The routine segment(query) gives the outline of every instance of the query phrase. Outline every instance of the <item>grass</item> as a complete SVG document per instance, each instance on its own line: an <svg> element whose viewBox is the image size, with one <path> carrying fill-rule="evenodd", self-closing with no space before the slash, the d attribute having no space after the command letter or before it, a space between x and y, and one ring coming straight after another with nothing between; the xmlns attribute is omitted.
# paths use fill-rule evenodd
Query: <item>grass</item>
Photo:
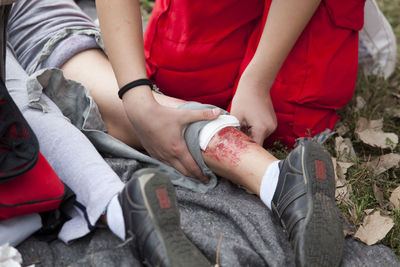
<svg viewBox="0 0 400 267"><path fill-rule="evenodd" d="M400 145L398 145L391 150L374 148L362 143L354 134L356 123L359 117L364 117L368 119L378 119L383 118L384 122L383 130L386 132L392 132L400 136L400 119L392 117L388 110L400 107L400 101L393 96L393 93L400 93L400 67L398 63L395 72L387 81L374 76L366 77L361 73L359 74L354 97L347 106L338 112L341 117L340 122L348 126L350 130L345 137L350 138L357 154L356 164L350 168L347 174L347 182L352 185L352 192L350 198L354 204L354 208L344 204L340 205L342 211L353 226L358 227L362 222L365 215L362 211L368 209L376 209L389 216L394 220L395 225L382 241L382 244L389 246L396 254L400 259L400 211L393 211L391 205L389 205L389 198L393 189L400 186L400 170L399 166L389 170L379 175L375 175L370 171L366 170L365 165L370 159L391 152L396 153L400 153ZM392 26L399 44L400 42L400 0L377 0L378 4ZM362 97L366 103L365 107L355 113L356 97ZM378 201L374 194L373 188L374 184L383 191L384 201ZM330 140L326 145L330 151L334 151L334 141ZM400 51L398 48L398 62L400 62ZM353 208L355 212L350 212Z"/></svg>
<svg viewBox="0 0 400 267"><path fill-rule="evenodd" d="M350 138L356 152L357 158L353 160L355 164L348 170L347 177L347 181L353 188L349 199L354 203L352 205L344 204L340 204L339 207L352 225L356 228L360 226L363 221L365 214L363 211L367 209L376 209L393 218L395 225L381 242L392 249L396 255L400 258L400 211L393 211L389 201L391 191L400 185L400 168L398 167L389 170L379 175L375 175L364 166L373 158L391 152L400 154L400 144L392 149L380 149L371 147L360 141L354 133L357 121L360 117L364 117L368 119L377 119L384 118L384 123L383 130L386 132L392 132L400 136L400 119L392 117L387 109L400 108L400 100L395 98L391 93L396 93L400 94L400 64L398 63L394 74L387 80L372 76L366 77L361 73L359 75L354 96L347 106L338 112L341 117L340 123L344 124L350 129L344 137ZM400 44L400 0L376 0L378 4L392 26L399 44ZM155 2L151 0L141 0L143 17L147 20ZM277 143L272 150L273 153L277 153L278 158L282 158L287 154L288 150ZM355 113L356 97L362 97L366 103L365 107ZM334 138L331 138L325 145L328 150L335 156L335 147ZM374 194L373 187L375 184L383 193L383 201L377 200ZM400 48L398 48L398 62L400 62Z"/></svg>
<svg viewBox="0 0 400 267"><path fill-rule="evenodd" d="M368 119L377 119L384 118L384 123L383 130L386 132L393 132L400 136L400 119L391 117L387 109L392 109L400 107L398 101L392 94L394 92L400 93L399 80L400 71L398 67L395 74L388 81L375 77L366 77L360 74L358 80L355 94L352 100L346 107L338 112L341 117L340 122L348 126L349 130L345 136L351 140L357 155L354 166L350 168L347 174L347 182L352 185L352 192L350 198L355 206L343 205L339 207L356 229L362 222L365 215L362 211L369 209L376 209L393 218L395 225L382 241L382 243L390 247L400 259L400 211L392 211L392 206L388 204L392 189L393 190L400 185L400 168L398 167L389 170L379 175L375 175L364 167L371 159L384 154L392 153L400 153L400 146L398 145L391 149L382 149L371 147L360 141L354 133L357 121L360 117L364 117ZM356 105L356 97L361 96L366 102L366 106L357 112L353 111ZM384 197L383 201L378 201L374 195L373 186L375 185L381 189ZM334 141L330 140L326 145L330 151L334 151ZM353 209L357 212L348 212Z"/></svg>

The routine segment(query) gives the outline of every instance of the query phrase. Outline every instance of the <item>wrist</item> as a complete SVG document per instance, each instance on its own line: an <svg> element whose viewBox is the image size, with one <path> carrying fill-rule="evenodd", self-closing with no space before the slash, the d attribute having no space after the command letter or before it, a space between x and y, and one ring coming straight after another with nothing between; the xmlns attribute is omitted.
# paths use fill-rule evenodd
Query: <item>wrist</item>
<svg viewBox="0 0 400 267"><path fill-rule="evenodd" d="M157 103L149 86L145 85L141 85L136 87L133 89L126 92L123 96L122 101L126 111L134 111L129 113L134 116L139 115L157 107Z"/></svg>
<svg viewBox="0 0 400 267"><path fill-rule="evenodd" d="M235 95L239 94L240 95L254 96L263 97L269 96L270 88L272 87L273 81L266 79L259 78L255 76L251 75L244 75L244 73L240 79L237 90Z"/></svg>
<svg viewBox="0 0 400 267"><path fill-rule="evenodd" d="M248 89L255 90L269 91L273 84L276 77L272 75L268 72L260 71L259 69L248 66L241 76L239 85L242 84Z"/></svg>
<svg viewBox="0 0 400 267"><path fill-rule="evenodd" d="M144 86L149 86L151 90L154 90L155 87L151 80L146 78L140 78L142 79L137 79L126 84L122 87L120 89L118 92L119 98L122 100L124 94L130 90L134 89L135 87Z"/></svg>

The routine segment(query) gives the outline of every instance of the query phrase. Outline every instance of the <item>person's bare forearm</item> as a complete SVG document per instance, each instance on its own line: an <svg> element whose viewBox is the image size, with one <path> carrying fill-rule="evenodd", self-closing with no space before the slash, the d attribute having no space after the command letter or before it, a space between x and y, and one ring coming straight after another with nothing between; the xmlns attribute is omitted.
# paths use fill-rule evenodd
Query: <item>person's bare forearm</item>
<svg viewBox="0 0 400 267"><path fill-rule="evenodd" d="M139 2L138 0L96 0L96 6L103 38L107 53L113 68L118 84L119 88L134 80L147 77L145 62L143 40L142 26ZM124 104L131 106L141 106L140 110L145 110L145 105L154 105L154 100L148 86L135 87L135 90L129 90L124 96Z"/></svg>
<svg viewBox="0 0 400 267"><path fill-rule="evenodd" d="M96 0L96 5L100 23L103 38L108 56L111 62L120 87L130 82L134 79L145 78L146 74L144 54L143 44L141 15L138 0Z"/></svg>
<svg viewBox="0 0 400 267"><path fill-rule="evenodd" d="M284 61L296 42L298 38L308 23L322 0L305 0L301 1L293 0L274 0L271 5L266 23L256 52L246 71L253 79L262 84L271 86Z"/></svg>

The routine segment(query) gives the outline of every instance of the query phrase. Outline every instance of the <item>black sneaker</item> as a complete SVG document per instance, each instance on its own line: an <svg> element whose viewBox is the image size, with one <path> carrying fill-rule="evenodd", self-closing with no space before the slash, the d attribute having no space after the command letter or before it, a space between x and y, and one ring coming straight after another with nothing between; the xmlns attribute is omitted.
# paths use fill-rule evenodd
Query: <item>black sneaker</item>
<svg viewBox="0 0 400 267"><path fill-rule="evenodd" d="M119 199L123 212L127 233L126 238L133 238L134 242L133 246L137 249L145 264L150 266L175 267L209 267L211 264L184 234L180 227L180 215L178 205L176 199L175 189L168 177L153 169L142 169L137 171L119 195Z"/></svg>
<svg viewBox="0 0 400 267"><path fill-rule="evenodd" d="M339 216L338 210L335 203L335 186L333 165L329 153L321 146L310 141L306 141L301 143L290 153L286 159L280 162L280 174L276 191L272 201L272 211L279 219L287 234L295 253L296 266L338 266L341 261L344 244L344 236Z"/></svg>

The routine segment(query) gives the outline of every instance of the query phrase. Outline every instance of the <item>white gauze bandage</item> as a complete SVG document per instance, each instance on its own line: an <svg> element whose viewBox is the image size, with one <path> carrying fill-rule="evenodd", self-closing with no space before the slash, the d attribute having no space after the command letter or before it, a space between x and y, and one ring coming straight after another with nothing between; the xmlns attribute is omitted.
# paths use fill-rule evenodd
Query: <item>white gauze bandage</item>
<svg viewBox="0 0 400 267"><path fill-rule="evenodd" d="M200 148L204 151L207 147L211 139L217 132L226 127L239 127L240 125L239 120L235 117L232 115L221 115L216 119L211 121L204 126L200 131L199 136L199 140Z"/></svg>

